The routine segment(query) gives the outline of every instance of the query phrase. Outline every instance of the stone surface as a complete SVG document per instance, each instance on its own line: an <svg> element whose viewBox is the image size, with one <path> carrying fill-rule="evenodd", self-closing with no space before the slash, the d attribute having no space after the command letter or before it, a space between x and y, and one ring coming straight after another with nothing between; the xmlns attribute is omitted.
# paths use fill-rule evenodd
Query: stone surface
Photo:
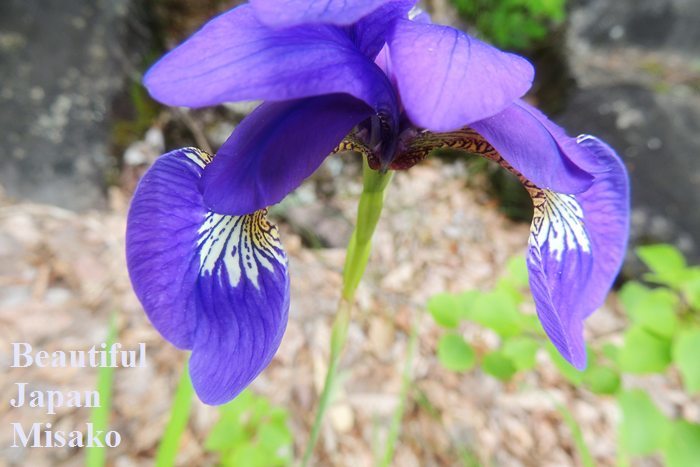
<svg viewBox="0 0 700 467"><path fill-rule="evenodd" d="M110 166L111 158L109 152L111 111L115 100L131 79L139 79L136 65L140 60L138 50L145 50L148 43L144 29L135 27L139 13L135 10L138 3L131 0L3 0L0 4L0 112L0 183L11 197L22 198L78 209L105 206L106 171Z"/></svg>
<svg viewBox="0 0 700 467"><path fill-rule="evenodd" d="M568 44L572 69L578 84L557 120L573 133L592 133L608 141L623 158L630 171L633 204L632 245L656 242L670 242L676 244L695 261L700 260L700 160L700 24L700 2L689 0L629 0L614 2L603 0L581 0L575 3L572 13Z"/></svg>
<svg viewBox="0 0 700 467"><path fill-rule="evenodd" d="M700 139L700 99L670 94L657 94L642 86L634 84L615 84L608 86L595 86L577 92L569 103L569 110L558 119L565 127L575 131L597 135L614 147L625 161L628 168L632 185L633 225L633 243L664 242L676 243L687 252L697 253L700 246L700 217L696 208L700 205Z"/></svg>
<svg viewBox="0 0 700 467"><path fill-rule="evenodd" d="M623 45L690 53L697 53L700 42L700 3L695 0L579 0L574 3L576 8L572 18L576 29L595 46Z"/></svg>

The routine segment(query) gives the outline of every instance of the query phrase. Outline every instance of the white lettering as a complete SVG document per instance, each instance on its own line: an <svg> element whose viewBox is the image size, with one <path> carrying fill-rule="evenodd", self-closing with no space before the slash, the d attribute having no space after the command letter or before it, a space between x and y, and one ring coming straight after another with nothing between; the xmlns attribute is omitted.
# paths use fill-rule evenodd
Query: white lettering
<svg viewBox="0 0 700 467"><path fill-rule="evenodd" d="M12 368L22 368L32 366L33 360L30 354L32 349L31 345L27 343L12 343L13 351L13 361ZM20 357L24 357L24 364L20 364ZM20 351L20 348L24 348L24 351Z"/></svg>

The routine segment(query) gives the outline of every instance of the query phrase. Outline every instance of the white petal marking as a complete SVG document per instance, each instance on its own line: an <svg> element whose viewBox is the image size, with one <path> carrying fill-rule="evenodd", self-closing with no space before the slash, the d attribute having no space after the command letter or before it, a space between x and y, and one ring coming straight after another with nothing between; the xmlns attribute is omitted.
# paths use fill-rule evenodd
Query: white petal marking
<svg viewBox="0 0 700 467"><path fill-rule="evenodd" d="M250 215L240 216L231 216L212 213L207 214L203 223L198 232L197 246L199 250L200 268L200 275L218 275L223 280L223 274L225 270L231 287L237 287L243 276L258 289L259 266L269 271L274 272L273 260L282 265L286 265L286 257L283 252L276 228L265 219L265 211L262 210Z"/></svg>
<svg viewBox="0 0 700 467"><path fill-rule="evenodd" d="M531 245L541 247L546 244L550 253L557 261L561 261L565 251L576 250L587 252L591 252L591 243L583 221L584 213L574 195L568 195L531 187L527 187L533 199L534 213L529 241Z"/></svg>
<svg viewBox="0 0 700 467"><path fill-rule="evenodd" d="M267 210L263 209L245 216L232 216L207 212L198 231L197 246L199 257L199 274L203 276L207 275L216 276L223 281L226 275L230 286L234 288L238 286L243 276L259 290L259 266L272 273L275 272L273 261L286 267L287 260L276 227L266 219ZM186 158L202 169L213 160L210 155L196 148L184 148L183 153Z"/></svg>

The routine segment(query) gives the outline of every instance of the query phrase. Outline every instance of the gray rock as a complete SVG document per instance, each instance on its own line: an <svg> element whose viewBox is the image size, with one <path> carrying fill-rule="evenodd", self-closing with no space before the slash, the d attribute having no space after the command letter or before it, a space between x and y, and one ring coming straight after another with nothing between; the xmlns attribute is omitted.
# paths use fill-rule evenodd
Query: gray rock
<svg viewBox="0 0 700 467"><path fill-rule="evenodd" d="M675 243L694 261L700 261L700 168L700 96L697 85L700 81L697 57L700 52L700 2L693 0L578 0L573 5L568 42L571 65L580 88L573 91L558 121L573 133L590 133L603 138L615 148L624 160L630 172L633 210L631 246L655 242ZM635 263L630 263L634 274Z"/></svg>
<svg viewBox="0 0 700 467"><path fill-rule="evenodd" d="M700 98L656 93L640 85L622 84L589 88L577 92L569 103L567 111L558 118L558 122L575 133L589 133L601 137L617 150L629 169L632 189L633 221L632 243L667 242L675 243L697 259L700 247L700 156Z"/></svg>
<svg viewBox="0 0 700 467"><path fill-rule="evenodd" d="M572 18L575 29L595 46L628 45L650 49L670 50L676 52L697 53L700 49L700 3L696 0L580 0L574 3L576 7Z"/></svg>
<svg viewBox="0 0 700 467"><path fill-rule="evenodd" d="M113 102L130 78L139 79L134 65L140 61L138 50L144 50L149 42L133 29L135 0L3 0L0 4L0 136L3 142L0 159L0 181L9 196L54 204L74 209L100 207L105 204L105 172L110 166L110 121Z"/></svg>

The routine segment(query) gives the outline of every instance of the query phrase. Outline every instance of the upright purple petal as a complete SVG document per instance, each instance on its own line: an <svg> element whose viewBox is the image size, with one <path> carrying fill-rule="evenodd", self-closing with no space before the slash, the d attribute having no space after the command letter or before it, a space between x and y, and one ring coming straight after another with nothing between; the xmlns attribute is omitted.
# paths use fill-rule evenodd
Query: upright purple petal
<svg viewBox="0 0 700 467"><path fill-rule="evenodd" d="M126 243L128 269L134 289L154 327L169 341L181 348L192 349L190 371L195 390L202 401L211 404L220 404L232 399L254 379L268 364L279 346L287 321L289 302L289 283L286 258L275 227L266 220L264 210L245 216L228 216L214 213L206 208L197 186L203 170L211 158L197 149L190 148L171 152L159 158L139 183L128 216Z"/></svg>
<svg viewBox="0 0 700 467"><path fill-rule="evenodd" d="M355 0L351 1L343 0L250 0L256 15L262 23L275 28L289 27L303 24L322 23L341 25L351 25L384 5L393 2L389 0Z"/></svg>
<svg viewBox="0 0 700 467"><path fill-rule="evenodd" d="M314 25L274 30L263 25L254 17L251 5L243 5L213 19L184 43L170 52L152 67L144 78L144 83L154 98L168 105L195 107L209 106L231 101L252 100L268 100L279 101L332 93L347 93L363 100L376 109L395 114L396 100L392 87L380 69L358 49L343 28L327 25Z"/></svg>
<svg viewBox="0 0 700 467"><path fill-rule="evenodd" d="M284 102L264 103L241 123L222 147L212 163L204 172L201 187L205 202L213 211L237 215L249 213L278 202L294 189L319 166L356 124L372 115L372 109L362 102L346 94L329 95Z"/></svg>
<svg viewBox="0 0 700 467"><path fill-rule="evenodd" d="M506 53L450 27L407 20L398 20L389 43L391 59L402 102L411 121L418 126L434 131L447 131L454 130L497 114L526 93L531 86L534 70L528 61L516 55Z"/></svg>
<svg viewBox="0 0 700 467"><path fill-rule="evenodd" d="M374 58L386 43L395 22L400 19L409 17L409 13L412 9L416 2L415 0L400 0L386 3L370 14L364 17L346 28L347 33L362 53L366 55L370 58ZM424 20L424 15L419 17Z"/></svg>
<svg viewBox="0 0 700 467"><path fill-rule="evenodd" d="M409 13L409 19L415 22L428 24L432 23L432 19L430 15L425 11L415 6Z"/></svg>
<svg viewBox="0 0 700 467"><path fill-rule="evenodd" d="M582 369L586 366L585 344L583 338L583 320L602 304L622 264L628 236L629 212L629 196L627 175L623 165L615 153L607 145L592 137L580 137L577 144L586 151L588 161L598 167L607 169L597 173L591 187L585 192L575 195L564 194L529 186L535 207L527 261L531 286L538 315L548 336L563 356L577 368Z"/></svg>
<svg viewBox="0 0 700 467"><path fill-rule="evenodd" d="M552 122L538 110L522 101L517 101L505 110L492 117L474 123L470 126L484 137L510 165L538 187L564 193L579 193L590 187L593 177L589 172L578 166L591 158L585 148L576 144L575 139L567 136L563 130Z"/></svg>

